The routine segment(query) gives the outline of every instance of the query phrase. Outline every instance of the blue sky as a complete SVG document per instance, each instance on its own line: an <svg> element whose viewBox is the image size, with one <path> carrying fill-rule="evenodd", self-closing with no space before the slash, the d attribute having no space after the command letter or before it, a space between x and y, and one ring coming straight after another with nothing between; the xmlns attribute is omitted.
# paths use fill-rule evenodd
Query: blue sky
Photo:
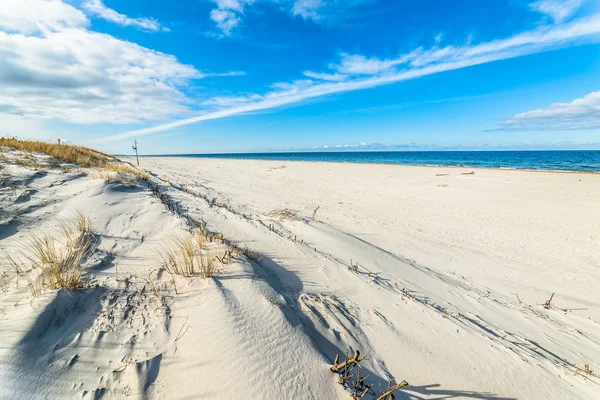
<svg viewBox="0 0 600 400"><path fill-rule="evenodd" d="M168 2L161 0L2 0L0 23L0 135L53 140L58 138L116 153L128 152L134 139L145 154L348 149L462 149L577 148L600 149L600 2L596 0L501 0L449 2L445 0L183 0Z"/></svg>

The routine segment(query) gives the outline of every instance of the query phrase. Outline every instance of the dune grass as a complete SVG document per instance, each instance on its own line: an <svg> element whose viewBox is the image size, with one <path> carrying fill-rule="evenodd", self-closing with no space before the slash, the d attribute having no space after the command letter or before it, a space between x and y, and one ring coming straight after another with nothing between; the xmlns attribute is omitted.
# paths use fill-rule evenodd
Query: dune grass
<svg viewBox="0 0 600 400"><path fill-rule="evenodd" d="M175 285L175 275L187 277L196 276L203 278L210 278L215 276L217 272L217 264L214 256L206 247L207 238L201 229L197 229L193 234L189 234L173 236L159 249L156 251L159 261L160 267L164 269L171 277ZM178 292L176 286L174 291Z"/></svg>
<svg viewBox="0 0 600 400"><path fill-rule="evenodd" d="M70 145L28 140L22 140L14 138L0 138L0 146L9 147L29 152L37 152L47 154L53 157L70 163L89 166L102 167L115 159L111 156L93 149L80 146Z"/></svg>
<svg viewBox="0 0 600 400"><path fill-rule="evenodd" d="M70 289L82 288L82 267L86 259L94 250L94 240L90 217L79 211L71 221L58 221L57 232L37 234L27 241L27 248L21 251L21 257L17 259L7 254L8 261L15 271L17 276L17 286L20 277L24 277L33 296L37 296L41 294L44 288L55 289L65 288Z"/></svg>
<svg viewBox="0 0 600 400"><path fill-rule="evenodd" d="M73 145L53 143L40 141L24 140L13 138L6 138L2 137L0 140L0 147L8 147L28 152L36 152L46 154L64 162L90 167L94 167L121 174L130 174L145 180L149 179L149 175L145 172L119 162L116 158L105 153L86 147ZM29 157L17 159L17 162L25 166L31 166L40 167L36 160L35 164Z"/></svg>
<svg viewBox="0 0 600 400"><path fill-rule="evenodd" d="M91 219L90 216L80 211L77 211L75 215L75 219L77 227L77 230L81 233L79 234L84 234L91 233L92 231Z"/></svg>
<svg viewBox="0 0 600 400"><path fill-rule="evenodd" d="M118 182L124 185L131 187L138 187L140 182L139 181L139 175L134 175L127 173L122 173L110 171L102 170L87 175L91 179L100 179L104 180L108 182Z"/></svg>

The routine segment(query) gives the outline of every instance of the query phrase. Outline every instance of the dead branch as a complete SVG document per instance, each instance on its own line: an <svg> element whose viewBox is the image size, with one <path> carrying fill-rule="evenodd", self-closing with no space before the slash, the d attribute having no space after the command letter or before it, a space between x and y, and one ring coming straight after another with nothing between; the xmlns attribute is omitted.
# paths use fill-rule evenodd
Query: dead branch
<svg viewBox="0 0 600 400"><path fill-rule="evenodd" d="M367 394L371 394L375 400L394 400L393 392L408 385L407 381L403 381L398 384L392 384L393 380L388 382L388 388L379 395L371 389L373 385L366 382L369 375L361 376L361 362L367 359L366 355L362 357L357 349L351 359L346 351L345 361L339 362L339 355L337 355L333 364L330 368L331 371L339 374L339 382L346 388L351 391L351 395L353 399L358 400L363 399Z"/></svg>
<svg viewBox="0 0 600 400"><path fill-rule="evenodd" d="M393 392L403 387L408 386L408 382L404 381L401 382L393 386L389 386L391 385L391 380L388 385L388 389L373 399L376 400L381 400L386 399L386 397L391 400L393 400L394 399Z"/></svg>
<svg viewBox="0 0 600 400"><path fill-rule="evenodd" d="M338 362L340 357L336 355L336 360L330 369L333 372L339 372L346 368L352 364L354 364L359 363L367 358L366 356L361 358L360 357L360 353L357 349L355 352L353 357L344 361L340 363Z"/></svg>

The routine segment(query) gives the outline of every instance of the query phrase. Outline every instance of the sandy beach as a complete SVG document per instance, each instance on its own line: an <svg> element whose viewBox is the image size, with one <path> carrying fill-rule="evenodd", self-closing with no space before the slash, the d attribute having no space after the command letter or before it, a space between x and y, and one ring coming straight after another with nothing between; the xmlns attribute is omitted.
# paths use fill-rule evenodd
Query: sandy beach
<svg viewBox="0 0 600 400"><path fill-rule="evenodd" d="M70 167L38 154L24 164L22 152L3 149L0 238L2 259L0 307L0 398L174 398L351 399L351 393L330 369L336 358L358 350L367 357L360 371L380 394L391 380L410 384L395 393L397 399L475 398L496 399L593 399L600 389L600 324L600 236L600 174L298 162L284 162L165 157L141 157L141 172L132 177L108 176L94 168ZM43 288L33 296L27 273L14 268L7 258L22 260L34 235L56 231L76 210L89 215L90 227L81 237L93 237L94 244L83 263L83 287L74 290ZM191 226L204 230L198 256L210 258L217 271L210 278L196 272L182 276L169 273L157 254L166 243L188 234ZM376 398L375 390L363 398Z"/></svg>
<svg viewBox="0 0 600 400"><path fill-rule="evenodd" d="M560 293L564 308L584 309L577 314L599 321L600 253L600 174L505 170L298 162L285 162L153 157L143 159L142 165L173 183L198 191L227 204L242 213L265 216L278 210L289 209L299 217L310 219L317 206L316 219L328 228L358 239L374 247L417 262L440 273L461 277L479 288L493 290L516 300L514 293L534 304L544 302L552 292ZM302 237L302 225L289 227L289 233ZM368 266L369 260L353 259Z"/></svg>

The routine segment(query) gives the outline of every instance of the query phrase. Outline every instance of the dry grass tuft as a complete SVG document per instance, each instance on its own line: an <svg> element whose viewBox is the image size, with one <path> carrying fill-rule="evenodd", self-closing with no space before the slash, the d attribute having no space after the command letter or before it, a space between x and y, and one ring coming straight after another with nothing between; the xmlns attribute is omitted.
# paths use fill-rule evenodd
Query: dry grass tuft
<svg viewBox="0 0 600 400"><path fill-rule="evenodd" d="M194 275L195 271L196 258L195 249L193 238L191 235L177 236L171 238L170 243L158 252L161 259L161 263L163 267L169 274L174 275L189 276Z"/></svg>
<svg viewBox="0 0 600 400"><path fill-rule="evenodd" d="M119 173L112 171L99 171L88 175L89 178L94 179L101 179L107 182L113 181L114 182L118 182L124 185L131 187L139 187L139 180L137 176L130 174Z"/></svg>
<svg viewBox="0 0 600 400"><path fill-rule="evenodd" d="M198 275L203 278L210 278L216 275L218 266L216 262L215 257L206 247L206 237L204 232L199 228L194 235L190 234L172 237L157 253L160 260L160 265L165 271L171 275L174 285L175 283L174 275L178 275L188 277Z"/></svg>
<svg viewBox="0 0 600 400"><path fill-rule="evenodd" d="M237 249L240 253L249 259L253 261L261 261L261 255L257 253L252 251L246 246L242 248L237 248Z"/></svg>
<svg viewBox="0 0 600 400"><path fill-rule="evenodd" d="M77 211L75 215L77 229L80 233L81 234L87 234L92 232L92 230L91 219L89 215L85 214L80 211Z"/></svg>
<svg viewBox="0 0 600 400"><path fill-rule="evenodd" d="M92 245L92 237L88 235L81 236L74 245L66 245L63 249L59 249L57 242L54 238L48 235L35 236L30 243L33 250L29 258L33 265L39 272L38 279L41 279L41 285L49 287L50 289L69 288L73 289L81 287L80 283L82 272L81 265L89 255Z"/></svg>
<svg viewBox="0 0 600 400"><path fill-rule="evenodd" d="M90 218L79 212L73 222L58 221L58 234L39 234L32 237L27 243L27 250L23 251L19 260L7 255L8 261L15 271L17 276L17 287L20 277L25 278L32 294L36 296L40 295L44 288L55 289L67 288L72 289L82 288L82 266L94 250L94 239L91 229ZM21 261L26 259L29 263Z"/></svg>
<svg viewBox="0 0 600 400"><path fill-rule="evenodd" d="M296 221L301 220L296 211L289 209L278 209L270 212L268 215L272 217L276 218L280 220L289 220Z"/></svg>

